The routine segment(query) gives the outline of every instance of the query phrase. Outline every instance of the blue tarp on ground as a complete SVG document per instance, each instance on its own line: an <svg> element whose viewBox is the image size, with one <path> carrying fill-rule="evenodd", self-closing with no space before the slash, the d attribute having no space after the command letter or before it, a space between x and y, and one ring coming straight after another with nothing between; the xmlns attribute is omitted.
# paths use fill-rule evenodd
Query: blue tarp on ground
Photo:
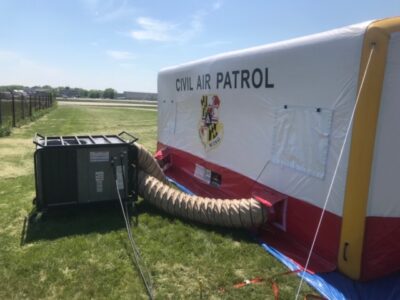
<svg viewBox="0 0 400 300"><path fill-rule="evenodd" d="M299 272L297 276L304 276L305 281L325 297L329 299L350 299L354 300L363 299L372 299L370 300L380 299L395 300L400 299L400 273L367 282L361 282L355 281L337 272L333 272L316 274L312 274L305 272ZM264 242L260 241L262 247L293 271L298 269L298 265L292 261L292 260Z"/></svg>
<svg viewBox="0 0 400 300"><path fill-rule="evenodd" d="M335 300L350 299L354 300L369 299L373 300L378 299L395 300L400 299L400 272L390 276L366 282L361 282L355 281L337 272L333 272L316 274L312 274L305 272L298 272L297 276L304 276L304 280L326 298ZM293 271L298 270L298 266L295 262L261 240L259 242L264 249ZM185 193L193 195L194 193L179 183L169 178L168 178L170 182L174 184Z"/></svg>
<svg viewBox="0 0 400 300"><path fill-rule="evenodd" d="M190 195L194 195L194 193L190 190L181 184L172 179L168 177L166 178L170 181L169 182L175 185L183 192Z"/></svg>

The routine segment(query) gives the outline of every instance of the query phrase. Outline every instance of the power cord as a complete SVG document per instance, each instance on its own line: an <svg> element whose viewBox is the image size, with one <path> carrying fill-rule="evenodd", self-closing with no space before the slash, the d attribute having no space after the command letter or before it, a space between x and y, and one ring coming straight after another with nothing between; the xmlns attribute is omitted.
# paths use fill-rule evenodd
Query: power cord
<svg viewBox="0 0 400 300"><path fill-rule="evenodd" d="M116 160L116 156L111 160L111 164L113 168L113 172L114 176L116 189L124 219L131 247L133 251L134 257L134 261L143 281L148 295L150 300L154 300L153 291L153 285L150 273L148 271L144 266L143 260L142 260L139 249L134 240L131 229L131 225L129 219L129 213L125 204L125 208L120 194L117 175L117 167L114 162ZM123 183L122 186L125 191L125 177L123 165L123 155L121 152L120 159L120 163L121 171L123 179Z"/></svg>

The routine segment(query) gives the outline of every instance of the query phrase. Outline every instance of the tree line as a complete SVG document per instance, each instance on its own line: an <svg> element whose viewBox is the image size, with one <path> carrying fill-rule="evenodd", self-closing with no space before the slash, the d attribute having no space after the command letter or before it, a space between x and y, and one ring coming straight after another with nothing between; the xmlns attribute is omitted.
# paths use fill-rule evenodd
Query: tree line
<svg viewBox="0 0 400 300"><path fill-rule="evenodd" d="M64 87L52 87L48 85L40 86L35 86L31 87L20 85L7 85L5 86L0 86L0 92L19 91L23 91L27 93L33 93L37 91L47 91L51 93L56 97L77 98L100 98L113 99L117 97L117 91L111 88L108 88L104 90L89 89L89 90L81 88L73 88L68 86Z"/></svg>

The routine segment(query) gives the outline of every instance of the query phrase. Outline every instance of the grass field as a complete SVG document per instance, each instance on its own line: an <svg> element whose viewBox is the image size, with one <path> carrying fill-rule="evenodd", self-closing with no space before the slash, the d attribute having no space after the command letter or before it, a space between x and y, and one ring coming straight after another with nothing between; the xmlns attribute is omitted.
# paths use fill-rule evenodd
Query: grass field
<svg viewBox="0 0 400 300"><path fill-rule="evenodd" d="M25 218L33 209L32 200L35 196L32 159L34 148L31 140L34 133L39 132L45 135L61 135L94 133L117 133L122 130L133 132L148 149L155 150L156 140L156 112L130 109L75 106L63 106L52 111L35 122L14 130L11 136L0 139L0 299L147 299L146 292L135 267L130 259L128 242L121 212L118 207L111 207L80 211L69 210L48 216L44 219L33 223L23 232ZM154 209L141 200L139 207L139 224L133 228L134 237L141 250L143 259L152 275L156 299L274 299L270 281L234 290L233 284L256 277L266 278L288 270L256 244L246 231L214 228L174 219ZM291 275L275 278L280 290L280 299L293 299L299 282L298 276ZM304 284L301 297L313 291Z"/></svg>

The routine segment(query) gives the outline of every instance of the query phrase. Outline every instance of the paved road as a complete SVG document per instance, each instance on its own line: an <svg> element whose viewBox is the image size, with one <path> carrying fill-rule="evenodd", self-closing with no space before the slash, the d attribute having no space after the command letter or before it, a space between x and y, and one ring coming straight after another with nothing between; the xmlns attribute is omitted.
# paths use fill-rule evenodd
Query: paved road
<svg viewBox="0 0 400 300"><path fill-rule="evenodd" d="M126 103L120 103L100 102L94 102L74 101L69 100L67 101L58 101L58 105L75 105L92 106L121 107L140 110L144 110L157 111L157 105L151 104L146 104Z"/></svg>

